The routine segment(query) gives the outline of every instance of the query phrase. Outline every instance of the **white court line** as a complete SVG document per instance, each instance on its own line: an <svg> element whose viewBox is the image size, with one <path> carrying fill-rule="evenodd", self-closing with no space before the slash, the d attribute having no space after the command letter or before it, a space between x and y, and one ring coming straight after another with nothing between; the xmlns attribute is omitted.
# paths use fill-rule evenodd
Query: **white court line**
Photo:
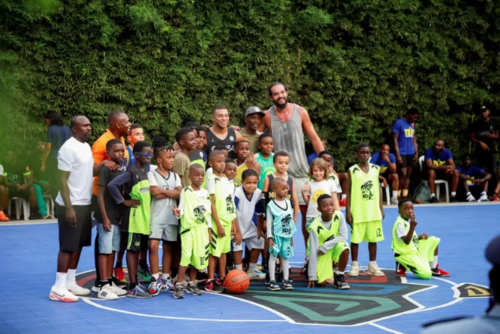
<svg viewBox="0 0 500 334"><path fill-rule="evenodd" d="M402 332L396 331L391 329L375 323L369 323L369 325L373 326L388 332L396 334L405 334Z"/></svg>

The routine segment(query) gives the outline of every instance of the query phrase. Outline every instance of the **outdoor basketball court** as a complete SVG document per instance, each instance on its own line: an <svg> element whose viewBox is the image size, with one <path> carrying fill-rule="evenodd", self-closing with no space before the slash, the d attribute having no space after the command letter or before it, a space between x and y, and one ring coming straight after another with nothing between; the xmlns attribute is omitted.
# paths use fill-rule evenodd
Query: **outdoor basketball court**
<svg viewBox="0 0 500 334"><path fill-rule="evenodd" d="M397 213L396 207L385 208L384 229L385 239L378 247L378 264L388 276L373 278L364 275L354 278L346 277L352 290L343 291L327 288L308 289L306 280L295 267L292 274L295 291L270 292L263 282L252 282L249 290L240 296L211 294L195 297L187 294L184 300L174 300L171 294L163 293L156 297L144 300L125 298L114 301L102 301L95 298L82 298L78 303L68 304L50 301L48 295L55 278L58 237L57 225L53 223L19 224L0 225L0 334L19 333L191 333L206 332L229 333L259 333L272 332L303 333L313 331L319 333L419 333L423 323L446 317L483 314L487 306L488 264L484 257L484 249L491 238L500 233L499 219L500 205L491 203L464 204L453 205L416 206L417 232L441 237L439 260L441 267L452 274L448 279L434 278L428 281L417 280L409 273L407 279L401 279L394 274L395 264L391 250L392 229ZM89 286L93 281L93 246L83 250L77 277L79 284ZM292 266L299 267L303 262L304 247L300 229L295 237L295 255L291 260ZM363 267L368 264L367 244L360 245L360 262Z"/></svg>

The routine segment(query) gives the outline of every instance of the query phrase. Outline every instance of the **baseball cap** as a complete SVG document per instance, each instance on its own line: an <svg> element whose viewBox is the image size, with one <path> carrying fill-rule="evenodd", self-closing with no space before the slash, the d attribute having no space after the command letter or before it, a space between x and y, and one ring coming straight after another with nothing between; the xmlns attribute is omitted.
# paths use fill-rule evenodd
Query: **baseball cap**
<svg viewBox="0 0 500 334"><path fill-rule="evenodd" d="M251 106L253 107L248 108L245 113L245 117L246 117L253 114L260 114L263 118L265 115L265 114L260 108L256 106Z"/></svg>
<svg viewBox="0 0 500 334"><path fill-rule="evenodd" d="M482 107L481 105L480 111L481 113L490 109L488 107L483 105Z"/></svg>
<svg viewBox="0 0 500 334"><path fill-rule="evenodd" d="M496 237L491 240L486 249L485 254L487 260L495 266L500 266L500 235L497 235Z"/></svg>

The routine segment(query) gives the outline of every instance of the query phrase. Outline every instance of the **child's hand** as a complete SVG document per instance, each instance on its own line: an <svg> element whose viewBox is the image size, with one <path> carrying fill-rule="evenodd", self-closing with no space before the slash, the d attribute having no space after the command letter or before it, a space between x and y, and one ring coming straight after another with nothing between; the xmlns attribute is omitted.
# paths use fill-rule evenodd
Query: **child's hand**
<svg viewBox="0 0 500 334"><path fill-rule="evenodd" d="M173 213L176 217L179 217L180 215L180 209L178 209L178 208L174 206L172 209Z"/></svg>
<svg viewBox="0 0 500 334"><path fill-rule="evenodd" d="M217 225L217 234L219 238L225 237L226 236L224 228L223 228L221 224Z"/></svg>
<svg viewBox="0 0 500 334"><path fill-rule="evenodd" d="M310 191L311 189L310 185L308 184L307 184L303 186L302 191L302 192L306 192L306 193Z"/></svg>
<svg viewBox="0 0 500 334"><path fill-rule="evenodd" d="M425 233L424 233L418 237L420 238L418 239L425 239L423 240L428 239L428 235Z"/></svg>
<svg viewBox="0 0 500 334"><path fill-rule="evenodd" d="M136 208L137 207L141 205L139 204L141 204L139 200L134 200L130 199L132 200L125 200L123 201L123 205L127 206L128 207L132 207Z"/></svg>
<svg viewBox="0 0 500 334"><path fill-rule="evenodd" d="M231 235L235 235L236 233L236 228L233 224L231 227Z"/></svg>
<svg viewBox="0 0 500 334"><path fill-rule="evenodd" d="M418 222L415 220L416 216L414 215L411 217L410 226L411 227L415 228L417 226Z"/></svg>
<svg viewBox="0 0 500 334"><path fill-rule="evenodd" d="M347 212L346 213L346 220L348 224L352 226L353 222L353 220L352 215L350 211L349 211Z"/></svg>
<svg viewBox="0 0 500 334"><path fill-rule="evenodd" d="M308 286L308 288L314 288L315 286L315 281L309 281Z"/></svg>
<svg viewBox="0 0 500 334"><path fill-rule="evenodd" d="M240 245L242 242L242 236L240 232L238 230L234 235L233 241L236 245Z"/></svg>
<svg viewBox="0 0 500 334"><path fill-rule="evenodd" d="M112 229L111 223L109 219L108 218L104 218L106 219L103 219L103 226L104 230L110 232Z"/></svg>
<svg viewBox="0 0 500 334"><path fill-rule="evenodd" d="M263 238L267 237L266 236L263 230L259 230L258 233L258 239L259 241L261 237Z"/></svg>
<svg viewBox="0 0 500 334"><path fill-rule="evenodd" d="M119 169L121 167L113 161L109 160L104 160L103 165L109 169L111 171L115 171Z"/></svg>
<svg viewBox="0 0 500 334"><path fill-rule="evenodd" d="M268 238L268 246L269 248L273 248L274 247L274 243L272 238Z"/></svg>

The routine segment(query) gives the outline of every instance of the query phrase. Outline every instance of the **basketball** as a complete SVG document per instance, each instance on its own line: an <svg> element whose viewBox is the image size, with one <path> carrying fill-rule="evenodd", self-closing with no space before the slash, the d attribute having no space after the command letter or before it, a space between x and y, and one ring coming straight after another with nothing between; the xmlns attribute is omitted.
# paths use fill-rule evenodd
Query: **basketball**
<svg viewBox="0 0 500 334"><path fill-rule="evenodd" d="M248 275L244 271L239 269L235 269L230 271L225 278L225 286L228 291L233 294L239 294L243 293L249 288L250 282Z"/></svg>

